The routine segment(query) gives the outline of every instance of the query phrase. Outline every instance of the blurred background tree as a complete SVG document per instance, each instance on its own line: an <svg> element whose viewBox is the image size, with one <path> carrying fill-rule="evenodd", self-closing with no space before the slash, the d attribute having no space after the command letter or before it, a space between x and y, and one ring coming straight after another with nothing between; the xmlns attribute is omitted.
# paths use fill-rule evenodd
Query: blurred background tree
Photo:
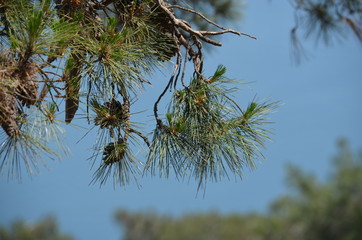
<svg viewBox="0 0 362 240"><path fill-rule="evenodd" d="M318 180L315 175L309 174L294 166L287 166L287 182L291 187L291 193L285 196L281 196L272 203L268 213L262 214L258 213L226 215L221 215L217 213L195 213L179 217L162 216L152 212L134 213L122 210L116 212L115 216L116 220L120 225L124 234L122 239L129 240L147 239L152 240L189 240L196 239L201 240L244 239L277 240L287 239L314 240L326 239L337 240L357 240L362 238L362 208L361 204L362 200L362 153L355 154L350 151L348 143L344 140L340 140L338 144L338 153L331 161L334 169L327 180Z"/></svg>
<svg viewBox="0 0 362 240"><path fill-rule="evenodd" d="M35 223L26 223L20 220L12 223L8 228L0 226L0 239L3 240L74 240L71 236L60 232L56 220L52 217L47 217Z"/></svg>

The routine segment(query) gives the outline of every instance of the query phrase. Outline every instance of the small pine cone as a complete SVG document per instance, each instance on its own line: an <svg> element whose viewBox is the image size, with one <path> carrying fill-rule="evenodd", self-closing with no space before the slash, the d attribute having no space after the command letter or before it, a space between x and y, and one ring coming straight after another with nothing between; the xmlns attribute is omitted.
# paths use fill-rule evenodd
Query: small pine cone
<svg viewBox="0 0 362 240"><path fill-rule="evenodd" d="M2 70L0 73L0 124L3 129L8 136L12 137L20 134L20 131L18 123L19 113L18 114L17 102L16 95L15 97L16 90L20 84L18 80L12 77L14 73L14 60L11 55L5 52L0 52L0 67Z"/></svg>
<svg viewBox="0 0 362 240"><path fill-rule="evenodd" d="M0 124L1 126L8 136L12 137L20 134L20 130L18 125L17 122L18 114L16 102L16 98L11 94L8 93L6 88L3 88L2 84L0 84Z"/></svg>
<svg viewBox="0 0 362 240"><path fill-rule="evenodd" d="M123 160L124 159L124 155L126 151L126 146L122 139L121 141L113 142L109 143L104 149L103 153L103 157L102 159L106 165L109 165Z"/></svg>

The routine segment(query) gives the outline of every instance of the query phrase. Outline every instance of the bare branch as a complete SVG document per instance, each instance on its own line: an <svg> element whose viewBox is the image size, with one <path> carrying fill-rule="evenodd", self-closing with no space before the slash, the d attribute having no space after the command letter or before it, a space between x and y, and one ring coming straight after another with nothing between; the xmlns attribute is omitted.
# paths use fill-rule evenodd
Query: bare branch
<svg viewBox="0 0 362 240"><path fill-rule="evenodd" d="M154 115L158 125L160 125L162 124L162 120L159 118L158 113L158 105L160 101L170 87L171 87L175 77L176 73L179 68L179 61L177 61L177 62L174 66L174 70L172 76L171 76L167 85L163 91L158 98L154 105ZM179 57L178 58L179 60Z"/></svg>
<svg viewBox="0 0 362 240"><path fill-rule="evenodd" d="M198 31L203 35L220 35L226 33L233 33L239 35L243 35L254 39L258 39L257 38L248 34L236 31L231 29L227 29L220 25L219 25L206 17L201 13L197 11L179 6L180 5L171 5L170 8L175 8L189 12L195 14L199 16L207 22L211 24L220 29L225 30L223 31L212 32L208 31Z"/></svg>
<svg viewBox="0 0 362 240"><path fill-rule="evenodd" d="M231 33L241 36L239 35L243 35L249 37L253 39L257 39L257 38L251 35L244 33L240 32L230 29L226 29L222 31L199 31L201 34L206 35L221 35L227 33Z"/></svg>
<svg viewBox="0 0 362 240"><path fill-rule="evenodd" d="M168 6L171 8L175 8L189 12L195 14L199 16L206 21L211 24L215 26L220 29L225 30L225 28L221 26L209 19L199 12L194 10L182 7L178 5L172 5Z"/></svg>
<svg viewBox="0 0 362 240"><path fill-rule="evenodd" d="M180 20L176 18L172 12L166 7L166 5L163 0L158 0L159 6L168 16L175 26L177 26L190 33L191 34L196 36L205 42L217 46L222 46L222 44L221 43L209 38L204 36L200 31L197 31L191 28L189 24L185 21Z"/></svg>

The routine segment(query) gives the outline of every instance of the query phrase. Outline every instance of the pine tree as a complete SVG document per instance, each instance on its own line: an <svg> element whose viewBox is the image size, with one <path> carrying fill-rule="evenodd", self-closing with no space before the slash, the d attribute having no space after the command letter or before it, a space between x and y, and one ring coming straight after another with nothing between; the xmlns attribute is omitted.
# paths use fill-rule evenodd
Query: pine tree
<svg viewBox="0 0 362 240"><path fill-rule="evenodd" d="M178 177L194 175L201 185L209 179L217 180L231 172L240 176L243 167L254 167L253 160L261 155L260 149L269 137L267 114L277 106L273 103L252 101L244 110L232 99L235 82L225 77L226 67L220 66L210 78L204 75L204 60L203 45L222 46L213 36L229 33L254 38L250 35L222 27L188 5L173 1L155 0L132 1L128 0L1 0L0 5L1 25L0 38L0 121L3 141L0 147L0 170L7 173L10 178L21 176L21 167L24 163L29 173L36 172L39 160L44 163L47 158L57 158L68 152L62 140L62 123L70 124L74 118L85 118L91 129L98 128L98 137L91 157L99 166L94 175L93 181L103 183L112 175L116 184L123 185L136 178L137 174L142 172L141 163L133 154L134 147L144 143L150 149L144 170L167 176L173 170ZM153 111L156 123L151 142L132 119L132 102L142 89L151 83L145 77L171 58L175 62L173 72L161 94L155 102ZM211 26L206 30L196 30L185 19L178 17L186 13ZM158 106L167 91L172 91L173 95L167 111L163 116L159 114ZM186 68L191 65L193 73L190 81L185 80ZM60 152L47 146L52 139L60 145ZM65 117L59 116L64 111ZM215 1L209 1L215 6Z"/></svg>

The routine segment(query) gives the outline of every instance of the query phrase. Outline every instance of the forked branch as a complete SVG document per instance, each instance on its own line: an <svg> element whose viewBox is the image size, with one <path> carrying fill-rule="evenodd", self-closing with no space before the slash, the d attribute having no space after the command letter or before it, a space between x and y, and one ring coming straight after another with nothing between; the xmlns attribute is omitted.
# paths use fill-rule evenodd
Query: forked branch
<svg viewBox="0 0 362 240"><path fill-rule="evenodd" d="M172 84L176 89L176 83L177 83L179 74L175 74L177 70L181 69L182 62L182 56L180 50L183 46L186 52L184 59L183 73L185 72L186 62L191 60L193 63L193 69L194 75L200 82L205 78L202 74L203 69L203 59L202 42L204 42L216 46L222 46L222 43L210 38L207 36L222 35L228 33L235 34L239 36L243 35L255 39L257 38L248 34L225 28L212 21L199 12L194 10L177 5L171 5L163 0L158 0L154 2L153 8L159 13L166 17L166 21L162 19L162 24L168 24L167 29L172 29L170 32L175 40L175 47L178 49L177 54L177 59L175 65L174 71L166 87L155 103L154 108L154 114L158 125L163 124L157 113L157 107L162 97L163 97L167 90L172 88ZM182 19L178 19L172 9L178 9L197 15L211 25L212 25L221 30L219 31L194 30L188 22ZM184 74L181 74L182 85L185 86L183 79Z"/></svg>

